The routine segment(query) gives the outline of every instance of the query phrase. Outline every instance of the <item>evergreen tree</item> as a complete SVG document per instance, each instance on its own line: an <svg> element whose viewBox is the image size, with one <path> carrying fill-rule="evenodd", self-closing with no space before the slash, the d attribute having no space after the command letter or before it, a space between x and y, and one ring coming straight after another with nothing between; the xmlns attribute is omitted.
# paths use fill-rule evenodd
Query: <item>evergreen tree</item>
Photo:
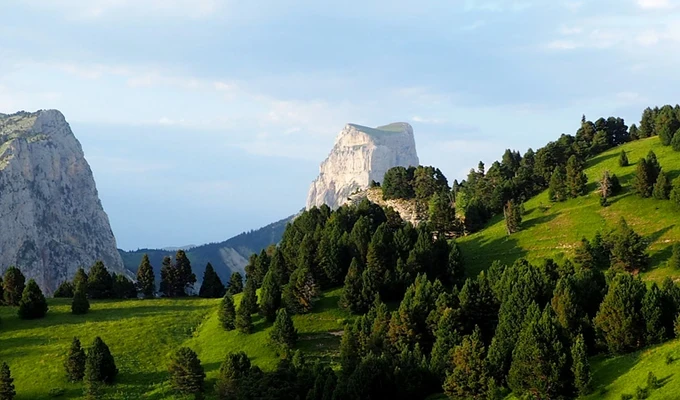
<svg viewBox="0 0 680 400"><path fill-rule="evenodd" d="M88 276L84 269L85 268L80 267L76 272L76 273L73 279L73 286L74 290L81 283L85 285L84 287L87 291Z"/></svg>
<svg viewBox="0 0 680 400"><path fill-rule="evenodd" d="M671 141L671 145L674 151L680 151L680 129L678 129L675 133L672 140Z"/></svg>
<svg viewBox="0 0 680 400"><path fill-rule="evenodd" d="M100 337L96 337L94 340L92 345L88 351L85 366L84 380L95 385L98 383L112 384L117 376L118 372L114 359L110 352L109 348Z"/></svg>
<svg viewBox="0 0 680 400"><path fill-rule="evenodd" d="M655 154L653 150L650 150L647 155L646 160L646 165L648 169L649 183L651 187L657 180L660 173L662 169Z"/></svg>
<svg viewBox="0 0 680 400"><path fill-rule="evenodd" d="M242 391L251 371L251 363L246 353L242 352L236 353L229 353L221 364L215 387L217 393L218 399L223 400L239 399L245 397Z"/></svg>
<svg viewBox="0 0 680 400"><path fill-rule="evenodd" d="M307 268L298 268L291 274L289 284L283 289L282 300L283 303L290 313L295 314L302 314L310 312L314 303L318 297L318 288L310 270Z"/></svg>
<svg viewBox="0 0 680 400"><path fill-rule="evenodd" d="M340 347L340 356L341 374L345 377L349 377L359 364L361 360L361 351L357 333L353 327L349 325L346 325L342 337Z"/></svg>
<svg viewBox="0 0 680 400"><path fill-rule="evenodd" d="M534 316L526 323L520 335L512 356L512 362L508 378L509 387L517 394L530 394L537 398L559 398L571 395L573 379L569 367L567 349L560 335L557 321L550 307L546 307L542 314Z"/></svg>
<svg viewBox="0 0 680 400"><path fill-rule="evenodd" d="M271 322L277 318L277 311L281 305L281 288L273 271L269 270L264 277L261 290L259 307L261 315L268 321Z"/></svg>
<svg viewBox="0 0 680 400"><path fill-rule="evenodd" d="M629 165L629 162L626 151L622 149L620 153L620 155L618 161L620 167L625 167Z"/></svg>
<svg viewBox="0 0 680 400"><path fill-rule="evenodd" d="M363 263L365 263L369 245L371 241L372 235L370 220L365 216L363 216L358 219L354 225L350 235L350 239L355 248L355 252L354 256Z"/></svg>
<svg viewBox="0 0 680 400"><path fill-rule="evenodd" d="M574 198L584 194L586 191L587 177L583 170L583 167L574 154L567 160L566 173L566 185L569 196Z"/></svg>
<svg viewBox="0 0 680 400"><path fill-rule="evenodd" d="M579 334L575 339L572 345L571 350L572 365L571 370L574 377L574 384L579 396L584 396L590 393L592 388L591 387L592 380L585 341L582 334Z"/></svg>
<svg viewBox="0 0 680 400"><path fill-rule="evenodd" d="M566 178L564 168L559 165L553 172L551 176L550 181L548 195L551 201L556 202L560 202L566 200L568 192L568 189L566 185Z"/></svg>
<svg viewBox="0 0 680 400"><path fill-rule="evenodd" d="M343 308L355 314L362 314L366 312L368 308L368 305L363 296L363 281L362 279L363 269L357 258L353 258L348 272L345 278L345 282L339 304Z"/></svg>
<svg viewBox="0 0 680 400"><path fill-rule="evenodd" d="M113 278L101 260L97 260L91 268L89 272L87 288L89 297L95 299L107 299L113 297Z"/></svg>
<svg viewBox="0 0 680 400"><path fill-rule="evenodd" d="M643 298L641 312L645 322L646 331L645 342L648 344L655 344L663 342L666 338L667 334L665 329L664 312L664 307L662 294L655 282L647 289Z"/></svg>
<svg viewBox="0 0 680 400"><path fill-rule="evenodd" d="M640 138L647 138L656 135L654 123L655 116L653 110L648 107L643 112L638 132Z"/></svg>
<svg viewBox="0 0 680 400"><path fill-rule="evenodd" d="M218 311L218 318L223 328L228 331L234 330L235 328L236 311L233 299L231 294L227 293L223 298L220 304Z"/></svg>
<svg viewBox="0 0 680 400"><path fill-rule="evenodd" d="M242 275L238 272L234 272L230 277L227 290L229 294L234 295L235 295L242 292L243 290L243 280Z"/></svg>
<svg viewBox="0 0 680 400"><path fill-rule="evenodd" d="M204 272L203 279L201 286L199 290L199 296L206 298L220 298L224 296L226 290L221 280L215 271L211 263L207 263L206 267Z"/></svg>
<svg viewBox="0 0 680 400"><path fill-rule="evenodd" d="M168 366L170 385L174 391L184 395L193 395L197 399L203 398L205 373L197 354L188 347L180 347L172 357Z"/></svg>
<svg viewBox="0 0 680 400"><path fill-rule="evenodd" d="M21 319L36 319L44 317L48 310L48 306L45 298L41 290L37 284L33 279L30 279L23 292L19 305L18 314Z"/></svg>
<svg viewBox="0 0 680 400"><path fill-rule="evenodd" d="M671 257L668 262L668 266L671 268L675 271L676 271L680 270L680 243L675 243L672 248L672 253Z"/></svg>
<svg viewBox="0 0 680 400"><path fill-rule="evenodd" d="M648 245L644 239L630 228L624 218L622 217L619 223L617 230L611 234L611 266L616 269L631 272L641 271L645 269L649 262L649 256L647 252Z"/></svg>
<svg viewBox="0 0 680 400"><path fill-rule="evenodd" d="M602 177L599 182L599 191L600 197L606 201L613 193L612 185L612 181L609 170L604 170Z"/></svg>
<svg viewBox="0 0 680 400"><path fill-rule="evenodd" d="M670 194L670 199L676 206L680 207L680 177L673 179L673 181L672 188Z"/></svg>
<svg viewBox="0 0 680 400"><path fill-rule="evenodd" d="M385 283L385 277L387 272L393 270L394 256L393 237L387 226L384 222L376 230L372 238L368 248L366 269L363 273L363 285L364 297L369 301L373 298L374 294L379 292Z"/></svg>
<svg viewBox="0 0 680 400"><path fill-rule="evenodd" d="M70 382L75 382L82 381L85 373L86 356L85 352L81 346L80 340L76 337L74 337L68 354L64 364L67 376Z"/></svg>
<svg viewBox="0 0 680 400"><path fill-rule="evenodd" d="M177 250L175 257L175 262L174 266L178 279L174 282L175 284L173 291L176 297L186 296L193 288L193 286L196 282L196 277L192 270L191 264L184 250Z"/></svg>
<svg viewBox="0 0 680 400"><path fill-rule="evenodd" d="M128 299L137 298L137 289L135 284L129 279L121 274L112 273L113 287L113 297L117 299Z"/></svg>
<svg viewBox="0 0 680 400"><path fill-rule="evenodd" d="M636 174L634 178L633 187L635 192L642 197L650 197L652 193L653 185L652 187L654 181L652 181L649 175L649 169L647 163L645 159L640 159L637 164L636 170Z"/></svg>
<svg viewBox="0 0 680 400"><path fill-rule="evenodd" d="M452 353L452 358L453 370L447 374L444 384L444 389L446 393L450 398L467 399L484 399L488 385L488 371L485 359L486 351L479 328L476 328L471 336L466 336L460 345L456 346Z"/></svg>
<svg viewBox="0 0 680 400"><path fill-rule="evenodd" d="M243 299L237 308L235 322L235 327L242 333L248 334L252 333L254 327L252 322L252 318L249 306L245 305Z"/></svg>
<svg viewBox="0 0 680 400"><path fill-rule="evenodd" d="M288 355L297 342L298 335L293 323L293 322L285 308L281 308L276 313L276 319L269 335L269 339L282 355Z"/></svg>
<svg viewBox="0 0 680 400"><path fill-rule="evenodd" d="M244 311L251 315L257 312L258 310L256 287L256 282L248 278L247 278L245 286L241 300L240 307L245 307Z"/></svg>
<svg viewBox="0 0 680 400"><path fill-rule="evenodd" d="M85 314L89 311L90 305L89 301L87 297L86 289L86 285L81 281L76 288L73 297L71 308L73 314L80 315Z"/></svg>
<svg viewBox="0 0 680 400"><path fill-rule="evenodd" d="M521 226L522 216L522 205L511 200L507 202L504 208L504 215L506 227L506 230L509 235L516 232L520 230Z"/></svg>
<svg viewBox="0 0 680 400"><path fill-rule="evenodd" d="M459 246L456 242L451 242L449 246L448 260L446 277L445 282L451 285L459 287L462 286L465 280L465 267L464 258Z"/></svg>
<svg viewBox="0 0 680 400"><path fill-rule="evenodd" d="M63 281L59 286L52 296L55 298L69 298L73 297L74 293L74 287L72 283L68 281Z"/></svg>
<svg viewBox="0 0 680 400"><path fill-rule="evenodd" d="M655 184L654 183L652 195L655 199L662 200L668 200L670 194L671 188L671 184L669 179L667 175L663 171L659 173L659 174Z"/></svg>
<svg viewBox="0 0 680 400"><path fill-rule="evenodd" d="M654 124L656 133L657 133L661 142L665 146L669 146L674 134L680 127L680 123L674 109L669 105L665 105L660 109L655 118Z"/></svg>
<svg viewBox="0 0 680 400"><path fill-rule="evenodd" d="M25 278L21 271L17 267L11 266L5 272L3 282L4 301L6 305L14 306L18 306L25 288Z"/></svg>
<svg viewBox="0 0 680 400"><path fill-rule="evenodd" d="M11 372L9 367L4 361L0 367L0 400L13 400L16 395L15 387L13 383L15 381L11 376Z"/></svg>
<svg viewBox="0 0 680 400"><path fill-rule="evenodd" d="M453 232L458 230L458 222L456 215L455 208L452 206L450 197L448 192L441 192L432 196L429 202L429 222L434 231L442 233Z"/></svg>
<svg viewBox="0 0 680 400"><path fill-rule="evenodd" d="M175 297L175 292L174 294L173 288L177 279L176 270L172 264L172 260L169 256L165 256L162 262L162 266L160 272L160 292L166 297Z"/></svg>
<svg viewBox="0 0 680 400"><path fill-rule="evenodd" d="M142 294L144 298L153 298L155 294L155 277L152 265L151 264L148 255L144 254L143 256L137 272L137 285L138 289Z"/></svg>
<svg viewBox="0 0 680 400"><path fill-rule="evenodd" d="M461 341L457 328L460 316L458 311L447 307L442 314L439 320L435 335L436 339L432 349L430 367L433 373L440 377L444 377L446 371L450 370L452 366L452 351Z"/></svg>
<svg viewBox="0 0 680 400"><path fill-rule="evenodd" d="M614 353L623 353L637 348L642 344L645 331L645 323L642 313L642 303L645 293L645 286L643 282L629 274L617 274L612 281L593 322L595 326L600 332L609 350Z"/></svg>
<svg viewBox="0 0 680 400"><path fill-rule="evenodd" d="M571 333L578 332L584 314L580 308L578 296L574 279L572 276L566 276L559 279L551 301L551 305L559 324L566 332Z"/></svg>

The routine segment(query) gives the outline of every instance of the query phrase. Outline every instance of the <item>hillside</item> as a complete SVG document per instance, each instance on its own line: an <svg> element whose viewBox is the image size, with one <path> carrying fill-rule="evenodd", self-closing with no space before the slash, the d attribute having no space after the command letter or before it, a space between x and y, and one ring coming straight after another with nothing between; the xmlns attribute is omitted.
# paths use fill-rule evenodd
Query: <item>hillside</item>
<svg viewBox="0 0 680 400"><path fill-rule="evenodd" d="M588 161L586 171L588 178L588 195L558 203L550 203L546 191L526 202L521 231L508 236L502 215L495 217L483 230L457 240L465 255L467 273L474 274L486 268L496 259L509 264L522 257L537 262L547 257L561 260L573 256L575 248L583 237L590 239L598 232L613 228L620 218L624 217L632 228L650 241L651 269L645 274L648 279L660 281L667 275L680 275L680 271L669 271L664 264L670 256L672 244L680 240L680 209L669 202L636 196L630 188L635 172L635 161L645 157L650 150L654 151L664 171L673 179L680 174L680 156L669 147L663 147L656 136L623 145L609 150ZM598 180L604 170L609 170L620 178L623 188L622 193L611 199L612 204L605 208L600 206L599 197L595 192ZM618 156L623 148L632 164L624 168L618 165Z"/></svg>
<svg viewBox="0 0 680 400"><path fill-rule="evenodd" d="M244 268L250 256L254 253L258 253L270 245L278 243L282 236L288 222L292 220L294 216L290 216L261 228L250 232L244 232L223 242L213 243L197 246L187 250L187 254L192 263L192 268L198 280L197 287L199 287L206 264L210 261L223 282L227 282L232 272L238 271L244 274ZM143 254L148 254L155 271L157 282L160 282L160 267L165 256L174 257L175 251L166 249L141 249L133 251L118 250L122 257L125 268L133 273L136 273Z"/></svg>
<svg viewBox="0 0 680 400"><path fill-rule="evenodd" d="M217 299L185 298L181 299L128 300L124 301L93 301L89 314L78 316L70 313L70 299L49 299L50 312L43 320L27 321L18 319L15 307L0 307L2 346L0 350L0 359L11 365L17 391L16 400L45 399L55 397L49 393L64 390L60 398L73 399L82 397L82 384L67 383L64 373L63 362L73 337L78 336L85 347L89 345L98 334L109 346L120 371L116 385L106 392L113 399L131 399L135 398L158 399L174 398L167 383L167 363L172 352L182 346L189 346L197 352L207 374L206 384L208 399L214 398L212 390L219 366L228 352L244 350L250 356L253 363L265 370L272 370L278 361L275 352L267 345L269 325L258 316L254 316L255 332L248 336L235 331L226 332L219 325L216 314ZM340 338L337 334L348 315L336 308L340 290L325 293L315 306L313 313L294 317L294 323L300 334L298 345L310 359L319 358L329 361L336 356Z"/></svg>

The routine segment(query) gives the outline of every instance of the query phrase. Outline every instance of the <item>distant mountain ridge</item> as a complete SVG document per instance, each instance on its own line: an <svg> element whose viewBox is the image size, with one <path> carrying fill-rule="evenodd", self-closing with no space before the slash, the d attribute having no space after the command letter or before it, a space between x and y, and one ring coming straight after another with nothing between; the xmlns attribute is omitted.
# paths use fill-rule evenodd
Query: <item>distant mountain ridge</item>
<svg viewBox="0 0 680 400"><path fill-rule="evenodd" d="M200 283L207 263L210 262L222 280L225 284L233 272L239 272L245 277L244 269L251 255L259 252L267 247L280 241L287 224L295 217L291 216L257 229L242 233L222 242L206 244L185 249L190 260L198 281ZM160 270L163 258L167 256L174 257L176 249L168 248L164 249L140 249L132 251L127 251L119 249L125 268L131 272L136 273L143 254L148 254L156 275L157 285L160 280Z"/></svg>

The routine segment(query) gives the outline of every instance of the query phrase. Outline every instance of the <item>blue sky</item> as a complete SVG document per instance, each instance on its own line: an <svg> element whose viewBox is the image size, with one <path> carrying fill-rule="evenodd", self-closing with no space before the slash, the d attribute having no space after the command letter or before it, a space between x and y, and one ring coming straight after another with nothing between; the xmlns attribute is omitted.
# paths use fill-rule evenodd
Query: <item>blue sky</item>
<svg viewBox="0 0 680 400"><path fill-rule="evenodd" d="M300 0L252 1L206 0L2 0L0 34L0 112L56 108L66 115L93 169L101 197L120 247L127 249L194 244L221 240L290 215L303 207L308 187L341 128L348 122L374 126L402 120L413 124L421 163L439 166L450 179L461 178L480 160L490 163L506 149L536 148L564 133L575 133L582 113L591 118L614 115L636 123L644 106L677 102L680 51L680 2L676 0L522 1L425 0L415 1L389 0L331 2Z"/></svg>

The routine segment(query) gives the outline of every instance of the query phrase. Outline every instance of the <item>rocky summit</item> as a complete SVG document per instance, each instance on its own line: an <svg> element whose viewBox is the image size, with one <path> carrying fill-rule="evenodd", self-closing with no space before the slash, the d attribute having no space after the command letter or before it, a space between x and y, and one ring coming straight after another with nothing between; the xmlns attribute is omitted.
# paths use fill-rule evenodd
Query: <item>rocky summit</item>
<svg viewBox="0 0 680 400"><path fill-rule="evenodd" d="M102 207L91 170L80 145L62 114L55 110L42 110L34 113L22 112L10 115L0 114L0 270L16 264L28 279L33 278L48 293L54 291L60 282L71 278L79 267L89 267L97 260L102 259L110 271L124 273L123 262L117 250L116 243L108 218Z"/></svg>
<svg viewBox="0 0 680 400"><path fill-rule="evenodd" d="M417 155L412 125L401 122L373 128L352 124L347 124L337 137L334 146L326 160L321 164L319 176L315 179L310 188L307 200L307 209L325 204L334 209L344 204L352 193L368 188L371 181L382 182L385 172L389 169L396 166L419 166L419 160Z"/></svg>

